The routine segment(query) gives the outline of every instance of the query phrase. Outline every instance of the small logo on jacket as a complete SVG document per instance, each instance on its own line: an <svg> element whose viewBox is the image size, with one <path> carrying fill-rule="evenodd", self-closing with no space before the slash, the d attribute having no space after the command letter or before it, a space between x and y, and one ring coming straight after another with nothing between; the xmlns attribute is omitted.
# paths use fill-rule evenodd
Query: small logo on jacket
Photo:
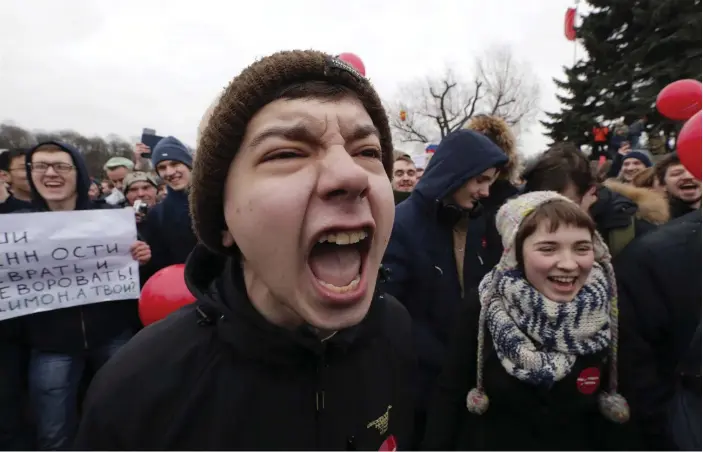
<svg viewBox="0 0 703 452"><path fill-rule="evenodd" d="M367 429L374 427L378 430L380 435L384 434L388 431L389 425L389 413L393 406L389 405L385 413L377 419L371 422L367 425Z"/></svg>
<svg viewBox="0 0 703 452"><path fill-rule="evenodd" d="M582 393L588 395L594 394L600 385L600 370L596 367L591 367L583 370L577 379L577 389Z"/></svg>

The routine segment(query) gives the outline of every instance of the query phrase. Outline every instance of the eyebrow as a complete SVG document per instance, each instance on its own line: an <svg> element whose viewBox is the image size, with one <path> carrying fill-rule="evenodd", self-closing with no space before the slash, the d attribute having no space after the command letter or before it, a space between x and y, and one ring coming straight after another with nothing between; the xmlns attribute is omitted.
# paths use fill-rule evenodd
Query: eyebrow
<svg viewBox="0 0 703 452"><path fill-rule="evenodd" d="M554 241L539 241L541 242L537 242L534 244L535 246L540 245L559 245L559 243ZM577 245L592 244L592 240L582 240L574 243Z"/></svg>
<svg viewBox="0 0 703 452"><path fill-rule="evenodd" d="M267 129L260 133L251 140L248 147L256 147L269 138L283 138L292 141L307 142L317 145L321 144L320 136L315 135L304 122L302 122L289 126L274 126ZM361 125L353 128L350 133L343 133L346 142L352 142L360 140L374 135L380 139L380 133L374 125Z"/></svg>
<svg viewBox="0 0 703 452"><path fill-rule="evenodd" d="M343 133L345 140L351 142L360 140L366 138L370 136L374 136L380 139L380 133L374 125L369 124L367 125L362 125L354 127L351 131L351 133Z"/></svg>

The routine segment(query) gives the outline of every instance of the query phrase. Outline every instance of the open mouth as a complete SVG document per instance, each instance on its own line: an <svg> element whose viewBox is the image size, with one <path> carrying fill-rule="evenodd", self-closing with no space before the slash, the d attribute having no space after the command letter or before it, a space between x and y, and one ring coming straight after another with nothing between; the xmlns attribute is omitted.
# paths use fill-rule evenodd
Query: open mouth
<svg viewBox="0 0 703 452"><path fill-rule="evenodd" d="M699 185L696 184L692 182L690 183L685 183L679 186L679 189L683 191L694 191L699 189Z"/></svg>
<svg viewBox="0 0 703 452"><path fill-rule="evenodd" d="M365 280L367 259L372 242L373 232L372 228L357 228L346 230L325 231L319 236L309 252L307 262L319 292L323 297L332 301L345 302L355 301L366 294Z"/></svg>
<svg viewBox="0 0 703 452"><path fill-rule="evenodd" d="M46 187L49 188L60 188L64 185L63 182L57 181L46 181L42 184Z"/></svg>
<svg viewBox="0 0 703 452"><path fill-rule="evenodd" d="M578 278L575 276L549 276L547 279L550 281L557 291L562 292L569 292L573 290L575 286L576 282Z"/></svg>

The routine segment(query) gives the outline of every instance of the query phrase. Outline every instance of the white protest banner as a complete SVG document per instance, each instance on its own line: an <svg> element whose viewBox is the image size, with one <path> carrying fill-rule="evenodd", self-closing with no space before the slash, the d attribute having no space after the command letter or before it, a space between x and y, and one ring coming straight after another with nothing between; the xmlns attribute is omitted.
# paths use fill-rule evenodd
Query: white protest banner
<svg viewBox="0 0 703 452"><path fill-rule="evenodd" d="M52 310L100 302L139 298L140 292L138 263L131 258L129 248L136 240L136 227L133 209L104 209L98 210L12 214L0 215L0 320Z"/></svg>

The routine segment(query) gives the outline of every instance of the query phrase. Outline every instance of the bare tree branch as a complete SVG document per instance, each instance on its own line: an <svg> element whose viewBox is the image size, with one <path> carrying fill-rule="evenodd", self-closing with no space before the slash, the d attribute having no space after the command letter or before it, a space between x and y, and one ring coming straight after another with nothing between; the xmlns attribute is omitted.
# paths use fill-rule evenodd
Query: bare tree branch
<svg viewBox="0 0 703 452"><path fill-rule="evenodd" d="M477 59L473 78L460 77L449 67L440 75L414 81L402 86L396 95L396 101L387 106L394 137L401 142L436 143L450 133L461 128L475 115L480 112L501 117L514 128L516 133L527 127L536 120L540 92L539 85L529 66L516 60L510 48L506 47L492 47L483 56ZM406 117L404 122L400 117L400 111L405 111Z"/></svg>

